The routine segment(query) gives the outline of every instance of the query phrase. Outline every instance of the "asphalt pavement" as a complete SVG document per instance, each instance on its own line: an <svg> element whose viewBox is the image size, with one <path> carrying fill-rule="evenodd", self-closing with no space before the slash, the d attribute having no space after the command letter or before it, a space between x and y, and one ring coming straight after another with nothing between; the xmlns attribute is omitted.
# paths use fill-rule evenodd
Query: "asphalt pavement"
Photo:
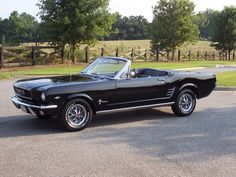
<svg viewBox="0 0 236 177"><path fill-rule="evenodd" d="M236 92L214 92L208 97L197 102L196 111L189 117L181 118L175 117L169 108L148 109L142 110L100 115L96 117L88 128L80 132L69 133L62 130L57 119L45 120L39 120L16 109L9 99L13 95L12 84L15 80L4 80L0 82L0 177L16 177L20 176L25 177L72 177L77 176L126 177L173 177L177 176L192 177L235 177L236 171Z"/></svg>

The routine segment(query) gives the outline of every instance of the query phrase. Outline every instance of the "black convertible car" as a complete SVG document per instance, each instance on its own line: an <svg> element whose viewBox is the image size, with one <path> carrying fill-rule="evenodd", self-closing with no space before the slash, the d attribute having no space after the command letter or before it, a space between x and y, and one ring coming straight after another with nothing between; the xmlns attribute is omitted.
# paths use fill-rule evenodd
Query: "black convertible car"
<svg viewBox="0 0 236 177"><path fill-rule="evenodd" d="M89 124L92 119L93 115L100 113L151 107L170 106L175 114L179 116L188 116L194 111L196 104L196 99L200 99L209 95L215 87L216 83L216 79L215 75L205 73L189 72L143 68L131 70L131 61L127 59L121 58L103 57L105 58L98 58L83 71L76 75L61 76L20 80L14 84L15 96L11 97L15 106L25 112L35 115L39 118L47 118L53 116L57 116L67 130L72 131L82 130Z"/></svg>

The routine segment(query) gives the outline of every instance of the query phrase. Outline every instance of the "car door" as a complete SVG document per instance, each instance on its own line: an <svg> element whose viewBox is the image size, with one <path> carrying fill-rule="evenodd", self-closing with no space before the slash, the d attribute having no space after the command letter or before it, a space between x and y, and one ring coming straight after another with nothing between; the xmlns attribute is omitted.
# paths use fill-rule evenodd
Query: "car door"
<svg viewBox="0 0 236 177"><path fill-rule="evenodd" d="M146 77L144 78L139 78L125 79L117 80L116 82L116 86L114 94L115 99L115 103L111 105L114 109L118 108L131 107L147 105L154 104L162 103L163 102L166 95L166 90L167 90L164 79L166 78L162 77Z"/></svg>

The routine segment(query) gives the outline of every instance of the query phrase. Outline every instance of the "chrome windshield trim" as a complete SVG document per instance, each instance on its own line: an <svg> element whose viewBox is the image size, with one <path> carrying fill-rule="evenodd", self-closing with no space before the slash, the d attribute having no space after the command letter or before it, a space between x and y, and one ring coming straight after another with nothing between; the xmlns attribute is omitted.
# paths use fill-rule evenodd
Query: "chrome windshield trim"
<svg viewBox="0 0 236 177"><path fill-rule="evenodd" d="M124 108L115 109L100 111L96 112L97 114L104 113L114 112L125 111L138 109L147 108L152 108L164 106L169 106L174 104L176 102L169 102L167 103L154 104L148 105L139 106Z"/></svg>
<svg viewBox="0 0 236 177"><path fill-rule="evenodd" d="M126 60L126 63L120 71L115 75L114 79L121 79L121 75L128 69L130 69L131 63L131 61L130 60Z"/></svg>
<svg viewBox="0 0 236 177"><path fill-rule="evenodd" d="M17 105L21 105L27 107L39 109L45 110L46 109L55 109L59 106L55 105L45 105L47 106L39 105L41 106L26 103L22 101L22 100L15 96L14 95L11 99L13 103Z"/></svg>
<svg viewBox="0 0 236 177"><path fill-rule="evenodd" d="M95 60L80 73L81 74L86 74L85 71L90 69L93 65L94 62L98 59L104 59L102 58L106 59L121 60L127 63L120 69L120 70L113 78L111 77L106 77L101 75L99 76L111 79L116 79L114 80L120 79L120 78L124 71L128 68L130 68L131 64L131 61L125 58L113 57L100 57ZM87 75L89 75L88 73Z"/></svg>

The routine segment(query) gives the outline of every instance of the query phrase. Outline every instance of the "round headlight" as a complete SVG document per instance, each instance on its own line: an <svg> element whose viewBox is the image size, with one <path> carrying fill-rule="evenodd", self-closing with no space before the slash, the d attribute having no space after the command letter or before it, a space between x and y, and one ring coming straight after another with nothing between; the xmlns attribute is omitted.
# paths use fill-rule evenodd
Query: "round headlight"
<svg viewBox="0 0 236 177"><path fill-rule="evenodd" d="M46 96L45 93L42 92L41 97L42 101L45 101L46 100Z"/></svg>

